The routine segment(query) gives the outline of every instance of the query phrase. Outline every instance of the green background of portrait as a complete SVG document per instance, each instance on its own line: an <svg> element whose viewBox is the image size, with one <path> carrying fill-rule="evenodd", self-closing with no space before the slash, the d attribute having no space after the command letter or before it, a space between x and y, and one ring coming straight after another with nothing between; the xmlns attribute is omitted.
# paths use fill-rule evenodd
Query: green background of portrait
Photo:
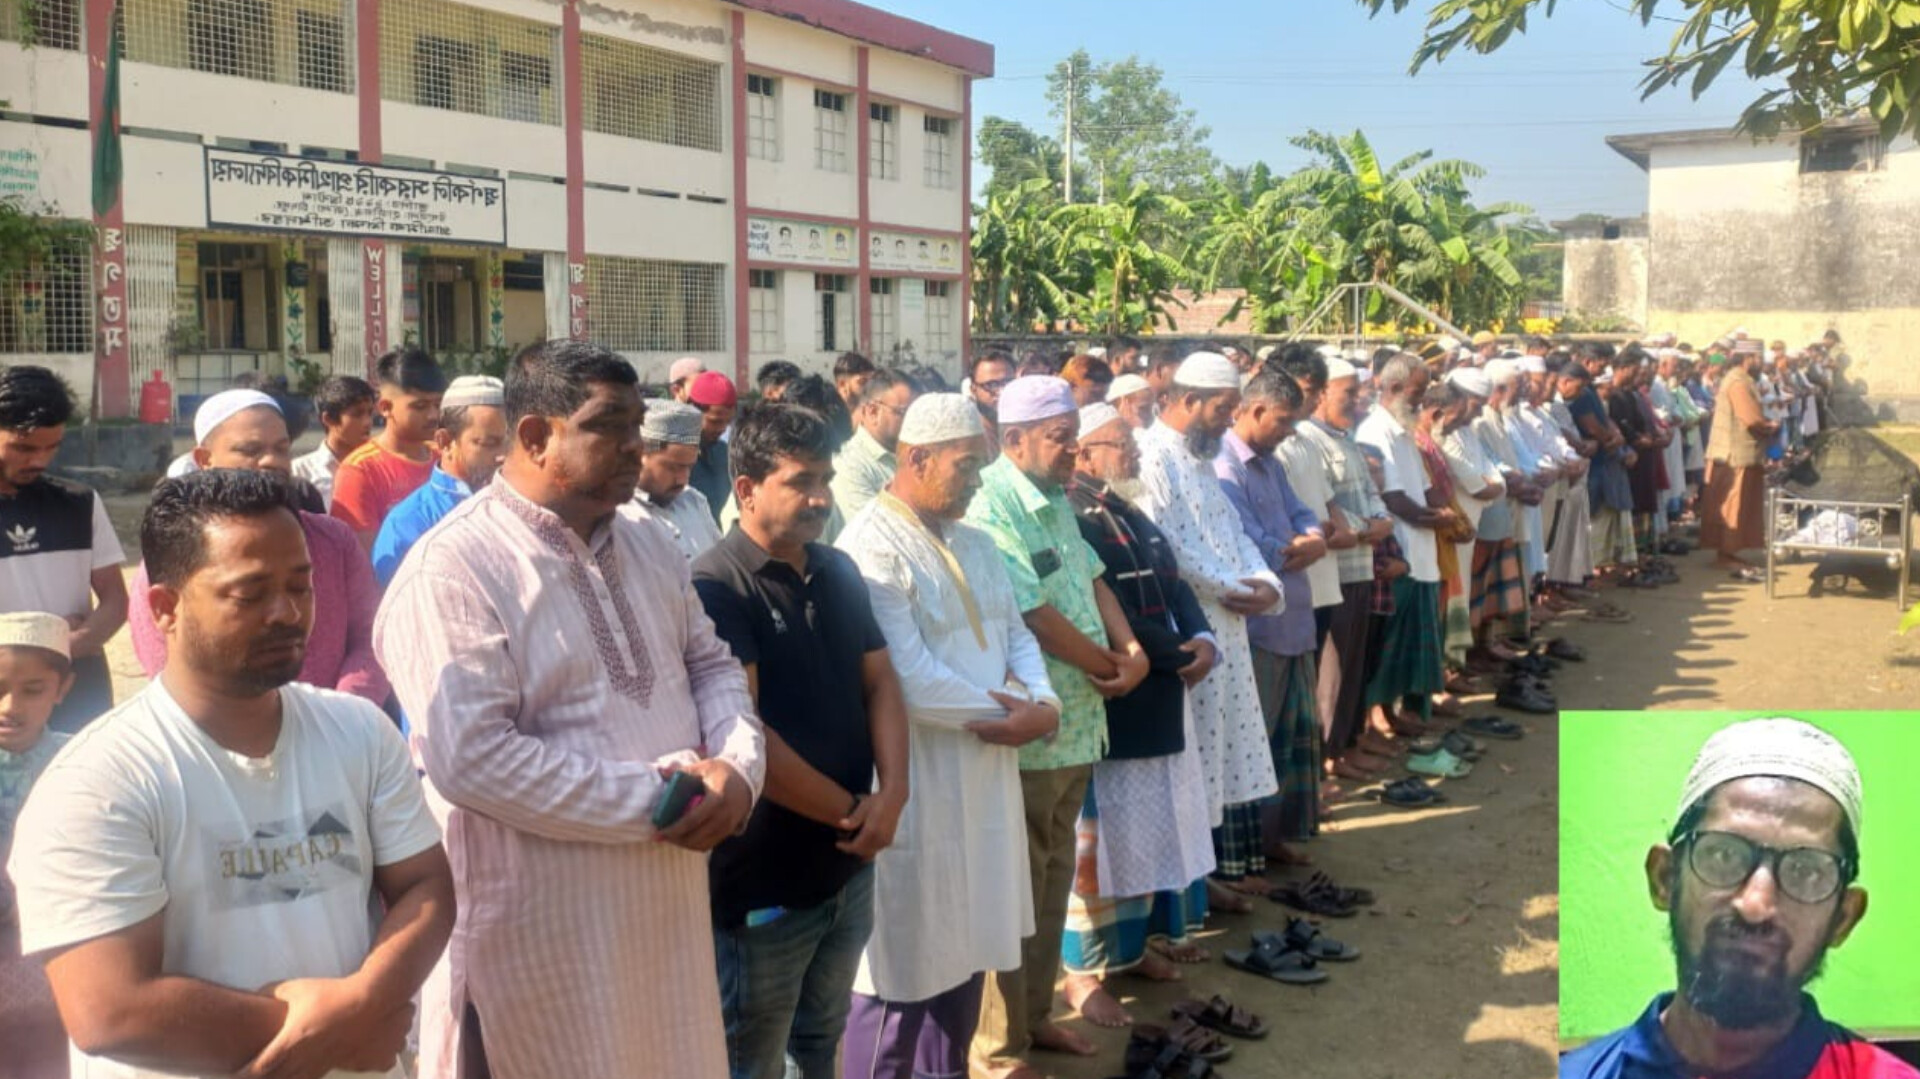
<svg viewBox="0 0 1920 1079"><path fill-rule="evenodd" d="M1586 1041L1635 1021L1656 994L1674 989L1675 975L1665 913L1651 906L1643 866L1647 848L1664 840L1676 817L1680 788L1699 748L1711 733L1734 721L1782 712L1563 712L1560 727L1560 840L1561 924L1560 1036L1564 1042ZM1920 712L1797 712L1791 714L1831 732L1851 751L1863 774L1862 885L1869 891L1870 910L1846 944L1829 952L1825 973L1810 988L1826 1017L1869 1037L1920 1035L1920 785L1910 771L1920 746Z"/></svg>

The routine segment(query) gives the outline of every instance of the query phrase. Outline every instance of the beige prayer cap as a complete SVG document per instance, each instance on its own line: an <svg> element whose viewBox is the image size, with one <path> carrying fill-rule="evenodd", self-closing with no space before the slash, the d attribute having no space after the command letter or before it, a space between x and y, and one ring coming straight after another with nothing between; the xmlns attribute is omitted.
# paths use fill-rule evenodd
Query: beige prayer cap
<svg viewBox="0 0 1920 1079"><path fill-rule="evenodd" d="M1486 364L1485 371L1492 388L1497 389L1511 385L1516 379L1519 373L1519 365L1514 360L1496 359Z"/></svg>
<svg viewBox="0 0 1920 1079"><path fill-rule="evenodd" d="M1151 386L1143 376L1129 373L1118 376L1108 387L1106 401L1115 402L1129 395L1151 389Z"/></svg>
<svg viewBox="0 0 1920 1079"><path fill-rule="evenodd" d="M1862 833L1862 785L1857 765L1847 749L1836 738L1807 722L1785 717L1751 719L1728 726L1714 733L1701 748L1683 785L1676 821L1727 781L1757 776L1785 777L1805 782L1827 793L1841 806L1856 838Z"/></svg>
<svg viewBox="0 0 1920 1079"><path fill-rule="evenodd" d="M0 647L32 647L56 653L65 658L70 658L70 630L66 620L53 614L38 612L17 612L0 615Z"/></svg>
<svg viewBox="0 0 1920 1079"><path fill-rule="evenodd" d="M446 409L457 407L504 407L504 384L501 379L482 375L458 377L450 383L441 400L441 408Z"/></svg>
<svg viewBox="0 0 1920 1079"><path fill-rule="evenodd" d="M1120 421L1122 417L1112 405L1102 402L1095 402L1079 410L1079 423L1077 438L1084 439L1108 424Z"/></svg>
<svg viewBox="0 0 1920 1079"><path fill-rule="evenodd" d="M1215 352L1197 351L1186 357L1176 369L1174 380L1176 384L1192 389L1204 390L1241 389L1241 376L1238 368L1225 356Z"/></svg>
<svg viewBox="0 0 1920 1079"><path fill-rule="evenodd" d="M978 409L966 397L956 393L934 393L920 396L910 405L903 419L898 441L904 445L929 446L976 437L984 437L985 432Z"/></svg>
<svg viewBox="0 0 1920 1079"><path fill-rule="evenodd" d="M1357 370L1355 365L1344 359L1335 356L1327 359L1328 381L1329 383L1343 379L1357 377Z"/></svg>

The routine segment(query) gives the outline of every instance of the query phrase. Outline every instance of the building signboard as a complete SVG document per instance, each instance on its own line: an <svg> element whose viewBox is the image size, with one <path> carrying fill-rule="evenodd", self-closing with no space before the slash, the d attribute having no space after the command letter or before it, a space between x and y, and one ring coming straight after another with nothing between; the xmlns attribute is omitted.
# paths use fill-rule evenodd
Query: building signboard
<svg viewBox="0 0 1920 1079"><path fill-rule="evenodd" d="M874 270L916 273L956 274L960 272L959 241L953 237L910 233L887 232L875 230L869 234L869 267Z"/></svg>
<svg viewBox="0 0 1920 1079"><path fill-rule="evenodd" d="M503 180L429 171L208 148L204 151L208 226L318 234L447 241L504 246L506 239L506 188Z"/></svg>
<svg viewBox="0 0 1920 1079"><path fill-rule="evenodd" d="M857 243L857 230L851 227L810 221L752 216L748 218L747 252L749 260L781 262L838 270L857 270L859 265Z"/></svg>

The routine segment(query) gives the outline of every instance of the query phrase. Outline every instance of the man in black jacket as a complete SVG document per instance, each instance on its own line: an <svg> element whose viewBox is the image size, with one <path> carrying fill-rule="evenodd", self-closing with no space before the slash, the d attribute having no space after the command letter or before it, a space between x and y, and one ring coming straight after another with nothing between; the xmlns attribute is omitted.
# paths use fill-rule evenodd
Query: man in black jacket
<svg viewBox="0 0 1920 1079"><path fill-rule="evenodd" d="M1112 406L1099 402L1080 410L1079 457L1068 495L1083 535L1105 563L1104 580L1120 602L1150 662L1150 673L1132 693L1107 701L1109 756L1095 765L1093 791L1082 814L1075 880L1064 945L1068 1000L1095 1024L1117 1027L1131 1020L1100 979L1127 970L1162 981L1178 976L1166 960L1203 962L1208 952L1186 939L1204 914L1205 878L1214 864L1204 783L1185 708L1186 691L1212 670L1217 649L1197 599L1180 577L1172 549L1156 527L1118 491L1137 480L1140 458L1132 432Z"/></svg>

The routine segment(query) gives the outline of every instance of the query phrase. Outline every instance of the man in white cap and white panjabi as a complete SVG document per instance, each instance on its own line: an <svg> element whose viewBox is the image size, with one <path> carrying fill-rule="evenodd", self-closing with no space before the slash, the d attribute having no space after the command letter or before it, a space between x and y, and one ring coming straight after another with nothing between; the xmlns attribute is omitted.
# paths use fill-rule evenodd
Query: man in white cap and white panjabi
<svg viewBox="0 0 1920 1079"><path fill-rule="evenodd" d="M1050 1020L1066 915L1074 875L1077 821L1087 800L1093 765L1108 749L1104 700L1128 695L1148 673L1149 663L1119 603L1103 579L1104 563L1082 536L1064 489L1077 463L1078 412L1072 386L1062 378L1036 375L1017 378L1001 393L997 413L1002 455L983 470L965 520L990 535L1000 552L1021 616L1045 653L1049 681L1062 704L1058 730L1052 739L1023 747L1019 755L1037 933L1023 942L1021 970L990 975L973 1054L976 1071L995 1076L1019 1073L1035 1048L1089 1054L1094 1044Z"/></svg>
<svg viewBox="0 0 1920 1079"><path fill-rule="evenodd" d="M1127 373L1116 377L1108 389L1105 401L1113 407L1131 431L1144 430L1154 424L1156 411L1156 396L1151 385L1143 375Z"/></svg>
<svg viewBox="0 0 1920 1079"><path fill-rule="evenodd" d="M1511 538L1512 526L1505 472L1500 461L1489 451L1476 423L1483 415L1492 387L1486 368L1462 367L1448 374L1445 381L1467 397L1467 405L1447 420L1442 436L1436 440L1453 479L1459 507L1475 535L1456 544L1456 560L1462 576L1460 584L1470 603L1469 628L1477 639L1489 601L1498 601L1497 582L1486 570L1490 561ZM1449 641L1448 661L1451 666L1465 670L1471 655L1456 641ZM1484 544L1488 557L1478 555Z"/></svg>
<svg viewBox="0 0 1920 1079"><path fill-rule="evenodd" d="M1219 642L1219 663L1213 673L1190 692L1196 741L1200 749L1209 798L1210 823L1215 827L1216 862L1245 863L1253 836L1223 826L1230 812L1257 817L1258 803L1279 790L1263 719L1248 635L1248 617L1277 611L1281 602L1280 582L1243 528L1214 471L1213 463L1241 398L1241 373L1225 356L1203 351L1188 356L1176 370L1159 423L1136 435L1143 459L1135 504L1161 529ZM1250 909L1246 898L1223 890L1214 893L1228 909ZM1236 884L1242 889L1265 893L1266 883L1249 876Z"/></svg>
<svg viewBox="0 0 1920 1079"><path fill-rule="evenodd" d="M487 376L465 376L453 379L442 398L438 426L433 439L437 462L427 482L396 504L383 521L370 552L375 574L382 585L391 580L408 550L452 509L491 481L508 451L502 380Z"/></svg>
<svg viewBox="0 0 1920 1079"><path fill-rule="evenodd" d="M618 511L629 519L653 521L668 529L689 562L714 546L723 538L705 494L690 485L691 471L700 454L703 414L701 409L675 401L647 400L641 427L641 469L633 498Z"/></svg>
<svg viewBox="0 0 1920 1079"><path fill-rule="evenodd" d="M1777 1079L1916 1079L1920 1071L1824 1017L1806 986L1819 976L1827 951L1847 941L1868 910L1867 890L1860 886L1863 797L1860 771L1846 748L1829 733L1794 718L1766 718L1737 722L1716 732L1704 743L1684 783L1673 826L1664 844L1652 846L1644 864L1654 907L1668 915L1678 989L1661 993L1633 1024L1562 1057L1560 1079L1632 1079L1644 1076L1744 1075Z"/></svg>
<svg viewBox="0 0 1920 1079"><path fill-rule="evenodd" d="M1022 939L1035 933L1018 749L1056 731L1061 713L1038 642L1023 620L1004 562L990 537L962 521L989 456L981 417L973 402L959 394L928 394L914 401L902 423L894 481L847 524L836 544L859 565L903 690L910 727L909 797L892 846L876 858L874 929L861 963L842 1049L843 1075L890 1079L967 1076L986 972L1019 969Z"/></svg>

